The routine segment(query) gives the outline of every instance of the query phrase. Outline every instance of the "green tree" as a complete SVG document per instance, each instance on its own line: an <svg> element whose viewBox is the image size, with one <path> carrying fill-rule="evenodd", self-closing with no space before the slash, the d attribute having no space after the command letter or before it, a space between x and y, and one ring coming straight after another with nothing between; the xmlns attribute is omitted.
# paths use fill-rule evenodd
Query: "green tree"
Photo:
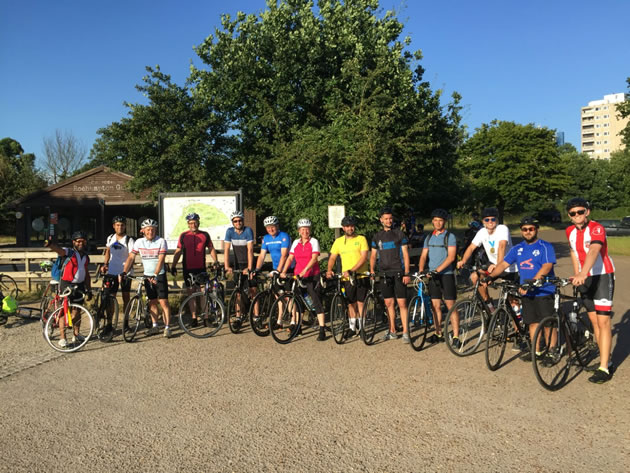
<svg viewBox="0 0 630 473"><path fill-rule="evenodd" d="M419 64L421 52L408 52L409 38L400 38L403 26L392 11L377 17L378 0L321 0L316 3L302 0L271 1L259 16L238 13L235 19L225 14L221 26L197 48L197 53L208 69L193 68L191 78L195 84L194 93L205 98L229 117L238 142L235 151L238 163L239 180L244 183L246 204L277 214L292 226L299 217L311 217L318 230L326 227L327 204L345 204L348 212L375 226L377 209L387 203L426 208L438 204L447 205L458 178L453 171L456 160L456 149L463 137L459 114L459 96L455 94L452 102L444 107L440 103L440 92L433 92L423 77L424 71ZM325 244L329 242L331 233L317 235Z"/></svg>
<svg viewBox="0 0 630 473"><path fill-rule="evenodd" d="M566 161L560 158L559 151L554 139L554 130L537 127L531 124L523 125L512 122L495 120L489 124L483 124L465 143L460 150L460 168L468 177L472 193L484 205L496 205L502 213L506 211L518 212L523 211L533 211L551 205L564 195L564 190L570 182Z"/></svg>
<svg viewBox="0 0 630 473"><path fill-rule="evenodd" d="M135 86L148 100L148 104L124 103L129 109L129 116L97 131L99 135L91 151L90 166L106 165L134 176L130 188L136 192L150 190L153 197L162 192L223 190L230 179L231 168L230 145L232 140L227 133L227 121L210 108L207 101L191 95L188 88L174 84L169 76L161 72L159 68L147 67L148 75L143 78L143 84Z"/></svg>
<svg viewBox="0 0 630 473"><path fill-rule="evenodd" d="M630 100L626 99L627 100L617 105L617 113L618 111L621 118L626 118L630 117ZM630 149L630 120L625 127L620 133L622 137L622 141L627 149ZM626 80L628 87L630 93L630 76Z"/></svg>

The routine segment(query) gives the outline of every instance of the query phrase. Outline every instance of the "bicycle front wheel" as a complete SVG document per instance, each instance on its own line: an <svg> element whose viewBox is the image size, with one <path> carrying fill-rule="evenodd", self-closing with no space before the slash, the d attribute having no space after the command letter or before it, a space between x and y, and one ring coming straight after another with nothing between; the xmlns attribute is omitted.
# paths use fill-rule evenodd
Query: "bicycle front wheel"
<svg viewBox="0 0 630 473"><path fill-rule="evenodd" d="M494 371L499 368L506 348L508 328L510 321L510 317L506 310L501 308L495 311L490 321L486 342L485 357L487 366L489 370Z"/></svg>
<svg viewBox="0 0 630 473"><path fill-rule="evenodd" d="M294 294L290 293L285 293L277 298L272 305L270 311L269 323L271 336L275 341L281 344L287 344L298 334L301 328L302 318L302 309L301 305Z"/></svg>
<svg viewBox="0 0 630 473"><path fill-rule="evenodd" d="M274 298L273 292L269 290L265 290L258 293L253 299L249 309L249 315L250 325L253 331L257 336L264 337L269 336L269 317L270 311ZM258 311L258 315L256 315L256 310Z"/></svg>
<svg viewBox="0 0 630 473"><path fill-rule="evenodd" d="M102 295L99 298L96 305L97 309L97 313L95 316L95 323L97 338L103 342L110 342L114 337L118 322L119 308L118 302L115 296L110 294L106 296Z"/></svg>
<svg viewBox="0 0 630 473"><path fill-rule="evenodd" d="M17 284L13 278L5 274L0 276L0 291L5 297L10 296L16 300L19 292Z"/></svg>
<svg viewBox="0 0 630 473"><path fill-rule="evenodd" d="M367 345L372 345L374 342L374 337L376 332L377 322L376 299L374 294L369 293L364 302L363 312L361 316L361 329L360 331L363 342Z"/></svg>
<svg viewBox="0 0 630 473"><path fill-rule="evenodd" d="M72 326L65 322L66 315L63 306L57 308L50 316L47 320L44 329L44 337L48 343L54 350L65 353L74 352L82 348L88 341L92 335L94 328L94 324L92 316L86 308L80 305L79 304L68 304L68 312L73 315L67 317L72 320ZM64 331L61 330L58 323L60 319L64 319Z"/></svg>
<svg viewBox="0 0 630 473"><path fill-rule="evenodd" d="M344 341L344 337L348 321L347 305L341 293L334 294L330 307L331 329L334 340L338 344L342 344Z"/></svg>
<svg viewBox="0 0 630 473"><path fill-rule="evenodd" d="M230 331L235 334L241 330L244 321L245 321L247 312L246 301L246 296L243 291L236 289L232 294L228 303L227 314Z"/></svg>
<svg viewBox="0 0 630 473"><path fill-rule="evenodd" d="M444 330L446 345L453 354L457 356L466 356L475 352L481 343L485 332L485 318L481 307L476 298L458 301L449 311L444 322ZM458 328L458 336L459 346L454 345L455 331L456 325Z"/></svg>
<svg viewBox="0 0 630 473"><path fill-rule="evenodd" d="M571 359L577 354L573 349L569 331L566 325L560 321L558 315L545 317L539 324L534 335L532 354L532 362L535 376L540 384L547 390L554 391L565 385L571 373L572 366L577 366Z"/></svg>
<svg viewBox="0 0 630 473"><path fill-rule="evenodd" d="M410 339L410 345L414 351L421 351L425 343L428 330L428 316L426 306L423 302L422 298L416 295L412 299L409 305L408 316L408 332Z"/></svg>
<svg viewBox="0 0 630 473"><path fill-rule="evenodd" d="M136 335L145 312L144 304L140 296L136 295L130 300L124 315L122 331L123 339L129 343L133 341Z"/></svg>
<svg viewBox="0 0 630 473"><path fill-rule="evenodd" d="M207 338L216 334L221 328L225 319L225 310L222 302L211 293L197 292L187 297L180 306L178 320L180 326L184 332L193 337L198 338Z"/></svg>
<svg viewBox="0 0 630 473"><path fill-rule="evenodd" d="M48 319L51 315L60 305L59 301L55 299L55 295L48 294L41 299L40 306L40 310L41 314L40 318L42 329L44 330L46 323Z"/></svg>

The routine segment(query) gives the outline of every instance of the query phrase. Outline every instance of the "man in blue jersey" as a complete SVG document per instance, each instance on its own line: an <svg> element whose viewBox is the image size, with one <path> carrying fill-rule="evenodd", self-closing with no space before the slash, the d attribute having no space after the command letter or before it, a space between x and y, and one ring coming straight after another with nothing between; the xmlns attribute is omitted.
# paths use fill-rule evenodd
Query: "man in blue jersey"
<svg viewBox="0 0 630 473"><path fill-rule="evenodd" d="M512 264L517 263L521 284L528 280L541 279L547 276L555 277L553 268L556 261L555 251L550 243L538 238L539 222L532 217L524 217L520 223L523 241L509 250L503 261L498 264L489 276L495 279ZM523 322L529 326L530 339L533 340L535 331L542 318L553 314L554 308L554 298L555 288L553 284L547 283L540 286L527 290L520 289ZM531 352L522 357L526 361L531 361ZM536 357L541 354L540 347L532 347L536 352ZM555 334L551 339L552 347L555 342Z"/></svg>
<svg viewBox="0 0 630 473"><path fill-rule="evenodd" d="M263 238L261 249L256 266L256 272L260 271L263 265L267 251L270 255L272 260L272 265L274 272L279 268L283 268L285 261L288 256L291 244L291 240L288 234L279 230L279 225L278 218L274 216L269 216L264 219L264 223L267 233Z"/></svg>

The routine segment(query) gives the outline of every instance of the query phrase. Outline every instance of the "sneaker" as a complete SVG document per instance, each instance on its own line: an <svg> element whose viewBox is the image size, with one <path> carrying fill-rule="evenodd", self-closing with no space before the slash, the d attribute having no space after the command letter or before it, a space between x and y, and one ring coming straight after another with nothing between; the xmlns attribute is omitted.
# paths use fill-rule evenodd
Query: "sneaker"
<svg viewBox="0 0 630 473"><path fill-rule="evenodd" d="M319 334L317 340L320 341L325 341L326 339L325 329L324 327L320 327L319 330Z"/></svg>
<svg viewBox="0 0 630 473"><path fill-rule="evenodd" d="M411 343L409 334L407 333L403 333L402 338L403 343L409 344Z"/></svg>
<svg viewBox="0 0 630 473"><path fill-rule="evenodd" d="M192 318L191 323L191 328L194 328L198 326L198 320L195 316L195 318Z"/></svg>
<svg viewBox="0 0 630 473"><path fill-rule="evenodd" d="M357 334L356 330L348 329L345 331L344 338L346 340L350 339L356 336Z"/></svg>
<svg viewBox="0 0 630 473"><path fill-rule="evenodd" d="M612 378L612 375L601 369L597 369L593 374L593 375L588 378L588 382L589 381L596 384L602 384L608 381Z"/></svg>
<svg viewBox="0 0 630 473"><path fill-rule="evenodd" d="M384 341L398 339L398 335L396 333L388 331L382 339Z"/></svg>
<svg viewBox="0 0 630 473"><path fill-rule="evenodd" d="M433 344L446 342L445 341L445 339L443 335L441 334L434 334L430 337L429 337L428 341Z"/></svg>
<svg viewBox="0 0 630 473"><path fill-rule="evenodd" d="M240 318L236 318L233 323L233 326L235 330L239 330L240 329L242 325L242 321Z"/></svg>
<svg viewBox="0 0 630 473"><path fill-rule="evenodd" d="M512 349L513 352L519 352L523 351L522 348L522 346L520 341L518 338L514 338L513 340Z"/></svg>
<svg viewBox="0 0 630 473"><path fill-rule="evenodd" d="M167 326L164 330L164 337L166 338L170 338L172 334L171 329L168 327Z"/></svg>
<svg viewBox="0 0 630 473"><path fill-rule="evenodd" d="M62 348L66 348L68 345L68 343L66 339L60 339L57 344L58 344L58 346Z"/></svg>
<svg viewBox="0 0 630 473"><path fill-rule="evenodd" d="M452 347L456 349L460 349L462 345L461 342L458 337L453 337L452 342Z"/></svg>
<svg viewBox="0 0 630 473"><path fill-rule="evenodd" d="M106 325L103 330L102 334L102 338L106 338L110 336L113 330L113 327L110 325Z"/></svg>
<svg viewBox="0 0 630 473"><path fill-rule="evenodd" d="M148 336L155 335L159 333L159 329L158 326L153 326L147 330L146 335Z"/></svg>
<svg viewBox="0 0 630 473"><path fill-rule="evenodd" d="M72 342L75 343L81 343L85 341L85 337L79 334L75 335L73 335Z"/></svg>

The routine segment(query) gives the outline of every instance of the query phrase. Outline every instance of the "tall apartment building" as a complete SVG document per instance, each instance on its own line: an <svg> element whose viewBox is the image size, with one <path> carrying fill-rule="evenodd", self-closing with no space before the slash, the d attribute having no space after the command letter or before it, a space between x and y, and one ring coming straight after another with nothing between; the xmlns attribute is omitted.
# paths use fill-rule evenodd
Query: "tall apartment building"
<svg viewBox="0 0 630 473"><path fill-rule="evenodd" d="M609 159L612 152L622 148L623 146L619 133L627 124L630 118L620 119L618 117L617 104L626 100L626 95L623 93L605 95L603 99L589 102L587 106L581 108L581 151L587 153L593 158L600 159Z"/></svg>

